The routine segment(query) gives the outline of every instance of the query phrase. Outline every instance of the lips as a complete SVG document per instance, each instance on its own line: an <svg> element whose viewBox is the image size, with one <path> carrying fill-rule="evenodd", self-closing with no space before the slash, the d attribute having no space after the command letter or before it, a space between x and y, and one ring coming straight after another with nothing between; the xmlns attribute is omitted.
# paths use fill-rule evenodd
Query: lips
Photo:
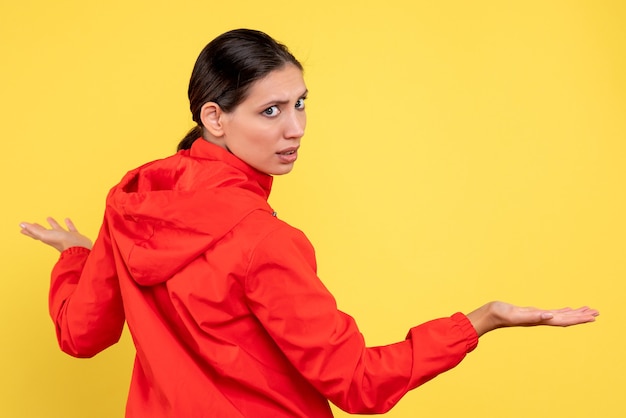
<svg viewBox="0 0 626 418"><path fill-rule="evenodd" d="M297 155L298 147L292 147L285 149L278 152L277 154L282 162L288 163L292 163L297 160Z"/></svg>

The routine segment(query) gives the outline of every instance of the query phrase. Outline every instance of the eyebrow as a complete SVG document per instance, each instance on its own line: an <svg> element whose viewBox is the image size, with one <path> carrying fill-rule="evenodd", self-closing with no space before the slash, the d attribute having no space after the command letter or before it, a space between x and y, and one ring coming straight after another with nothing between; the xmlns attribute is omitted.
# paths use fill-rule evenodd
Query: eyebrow
<svg viewBox="0 0 626 418"><path fill-rule="evenodd" d="M260 105L260 107L269 106L276 104L285 105L283 104L288 104L290 100L272 100L264 104ZM299 97L300 98L305 98L308 94L309 92L307 88Z"/></svg>

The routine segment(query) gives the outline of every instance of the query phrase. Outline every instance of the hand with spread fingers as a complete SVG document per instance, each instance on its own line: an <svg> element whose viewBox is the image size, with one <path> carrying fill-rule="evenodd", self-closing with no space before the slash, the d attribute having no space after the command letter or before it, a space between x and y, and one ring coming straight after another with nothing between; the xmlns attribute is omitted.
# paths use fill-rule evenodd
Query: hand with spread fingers
<svg viewBox="0 0 626 418"><path fill-rule="evenodd" d="M48 216L47 220L52 228L48 229L37 223L30 223L24 222L20 223L21 233L32 238L40 241L56 249L61 252L71 247L79 246L92 249L92 241L87 237L78 232L77 228L69 218L65 219L65 223L67 229L63 228L54 218Z"/></svg>
<svg viewBox="0 0 626 418"><path fill-rule="evenodd" d="M599 314L597 310L584 306L576 309L566 308L551 310L539 309L532 307L520 307L507 303L498 301L494 301L486 304L467 315L479 336L491 331L499 328L521 326L527 327L540 325L565 327L584 323L593 322Z"/></svg>

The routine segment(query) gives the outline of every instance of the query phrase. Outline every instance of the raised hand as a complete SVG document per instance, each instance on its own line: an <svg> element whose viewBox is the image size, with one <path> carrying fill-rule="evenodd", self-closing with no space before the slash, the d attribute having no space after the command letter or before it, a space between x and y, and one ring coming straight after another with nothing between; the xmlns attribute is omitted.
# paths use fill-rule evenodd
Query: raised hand
<svg viewBox="0 0 626 418"><path fill-rule="evenodd" d="M89 238L79 233L77 229L69 218L64 220L67 230L60 225L55 219L48 217L47 220L52 228L48 229L41 225L36 223L30 223L24 222L20 223L21 233L32 238L40 241L56 249L61 252L70 247L79 246L91 249L92 243Z"/></svg>
<svg viewBox="0 0 626 418"><path fill-rule="evenodd" d="M498 328L520 326L535 326L542 325L563 327L591 322L595 321L595 318L600 314L597 310L585 306L576 309L566 308L551 310L539 309L532 307L521 307L498 301L489 303L468 314L468 317L474 326L479 336L485 333Z"/></svg>

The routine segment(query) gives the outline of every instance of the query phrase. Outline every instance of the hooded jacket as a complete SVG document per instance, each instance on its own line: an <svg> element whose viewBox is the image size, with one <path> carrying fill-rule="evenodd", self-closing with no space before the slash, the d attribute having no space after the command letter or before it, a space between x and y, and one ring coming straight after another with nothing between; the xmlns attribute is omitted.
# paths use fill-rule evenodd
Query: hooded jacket
<svg viewBox="0 0 626 418"><path fill-rule="evenodd" d="M63 251L52 273L49 305L61 350L76 357L91 357L118 341L126 321L137 350L126 410L126 417L273 417L332 417L328 400L350 413L381 413L390 409L407 392L458 364L477 344L478 338L469 320L461 312L411 328L405 341L381 347L367 347L352 317L338 310L334 299L317 276L314 250L304 234L277 218L267 202L273 177L260 173L220 147L199 138L190 149L130 171L108 194L103 224L92 249L73 247Z"/></svg>

